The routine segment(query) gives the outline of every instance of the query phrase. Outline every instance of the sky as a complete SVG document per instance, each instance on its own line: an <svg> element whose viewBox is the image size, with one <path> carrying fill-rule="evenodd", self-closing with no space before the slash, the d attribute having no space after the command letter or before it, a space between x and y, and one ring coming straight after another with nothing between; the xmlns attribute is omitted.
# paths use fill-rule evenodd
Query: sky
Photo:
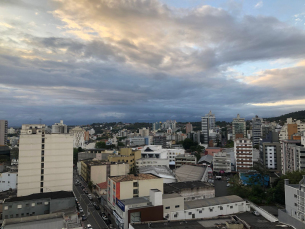
<svg viewBox="0 0 305 229"><path fill-rule="evenodd" d="M304 109L305 101L305 2L301 0L288 1L226 0L47 0L43 1L31 0L0 0L0 119L8 120L10 126L40 122L51 124L63 119L66 124L88 124L94 122L152 122L173 119L179 121L198 121L211 110L215 115L217 120L232 119L239 113L241 117L249 119L257 115L261 117L272 117Z"/></svg>

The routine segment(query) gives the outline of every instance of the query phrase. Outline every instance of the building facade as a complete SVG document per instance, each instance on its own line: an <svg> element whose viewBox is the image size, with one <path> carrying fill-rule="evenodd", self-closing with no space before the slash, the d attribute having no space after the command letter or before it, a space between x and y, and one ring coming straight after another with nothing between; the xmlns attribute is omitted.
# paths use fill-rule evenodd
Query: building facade
<svg viewBox="0 0 305 229"><path fill-rule="evenodd" d="M17 173L15 172L3 172L5 173L0 173L0 192L6 191L12 189L17 189Z"/></svg>
<svg viewBox="0 0 305 229"><path fill-rule="evenodd" d="M259 141L262 135L262 125L263 119L258 117L257 114L252 120L252 140L253 146L258 145L259 145Z"/></svg>
<svg viewBox="0 0 305 229"><path fill-rule="evenodd" d="M21 196L30 195L35 193L39 193L61 191L71 191L73 183L73 136L69 134L45 134L45 124L30 124L28 125L22 125L22 128L20 138L19 155L18 178L17 196Z"/></svg>
<svg viewBox="0 0 305 229"><path fill-rule="evenodd" d="M237 114L237 118L234 118L232 124L232 132L233 140L234 142L236 138L246 138L246 123L244 118L240 118L240 116L241 115Z"/></svg>
<svg viewBox="0 0 305 229"><path fill-rule="evenodd" d="M215 153L213 157L213 171L215 172L226 173L230 173L231 171L231 161L230 154L225 152L217 152L219 153Z"/></svg>
<svg viewBox="0 0 305 229"><path fill-rule="evenodd" d="M203 137L203 144L208 144L210 139L209 140L209 136L210 130L214 130L216 126L215 124L216 120L215 115L210 111L209 113L202 117L201 122Z"/></svg>
<svg viewBox="0 0 305 229"><path fill-rule="evenodd" d="M73 134L73 148L80 148L78 147L84 148L85 144L85 130L79 126L74 128L69 131L70 134Z"/></svg>
<svg viewBox="0 0 305 229"><path fill-rule="evenodd" d="M241 171L250 170L253 166L253 148L251 140L250 140L246 138L239 138L234 141L234 151L236 166L236 171Z"/></svg>
<svg viewBox="0 0 305 229"><path fill-rule="evenodd" d="M56 123L53 125L52 126L52 133L57 134L65 134L69 133L67 131L67 125L63 124L63 120L60 120L60 123Z"/></svg>
<svg viewBox="0 0 305 229"><path fill-rule="evenodd" d="M175 157L175 168L178 168L185 164L197 164L197 159L194 155L182 154Z"/></svg>
<svg viewBox="0 0 305 229"><path fill-rule="evenodd" d="M191 123L187 123L186 126L186 134L188 134L188 133L193 131L193 127Z"/></svg>
<svg viewBox="0 0 305 229"><path fill-rule="evenodd" d="M8 125L8 121L6 120L0 120L0 146L7 145L7 141Z"/></svg>

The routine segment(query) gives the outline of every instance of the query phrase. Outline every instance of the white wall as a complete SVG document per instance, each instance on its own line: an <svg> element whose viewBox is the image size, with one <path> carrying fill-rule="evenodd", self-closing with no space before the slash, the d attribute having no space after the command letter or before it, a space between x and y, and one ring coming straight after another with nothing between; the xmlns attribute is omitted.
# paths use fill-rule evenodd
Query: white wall
<svg viewBox="0 0 305 229"><path fill-rule="evenodd" d="M1 173L0 176L0 192L6 191L10 189L16 189L17 187L17 173L13 173L8 172L4 173Z"/></svg>

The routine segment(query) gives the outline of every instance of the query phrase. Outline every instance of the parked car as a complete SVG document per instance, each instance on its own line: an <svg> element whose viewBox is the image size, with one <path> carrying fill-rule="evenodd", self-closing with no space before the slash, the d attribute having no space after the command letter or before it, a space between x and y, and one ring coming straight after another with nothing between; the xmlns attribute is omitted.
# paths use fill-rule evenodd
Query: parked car
<svg viewBox="0 0 305 229"><path fill-rule="evenodd" d="M87 224L87 227L85 228L89 229L93 229L91 225L92 224Z"/></svg>
<svg viewBox="0 0 305 229"><path fill-rule="evenodd" d="M108 221L108 218L106 214L105 213L101 213L102 218L104 221Z"/></svg>
<svg viewBox="0 0 305 229"><path fill-rule="evenodd" d="M92 196L93 195L89 194L88 195L89 200L92 200Z"/></svg>
<svg viewBox="0 0 305 229"><path fill-rule="evenodd" d="M257 211L253 211L252 213L257 216L259 216L261 214Z"/></svg>
<svg viewBox="0 0 305 229"><path fill-rule="evenodd" d="M96 210L100 210L100 208L98 204L94 202L93 205L94 206Z"/></svg>
<svg viewBox="0 0 305 229"><path fill-rule="evenodd" d="M88 217L84 214L82 216L82 221L88 220L87 219Z"/></svg>
<svg viewBox="0 0 305 229"><path fill-rule="evenodd" d="M82 213L83 213L83 210L80 206L79 208L79 212Z"/></svg>
<svg viewBox="0 0 305 229"><path fill-rule="evenodd" d="M85 188L84 193L87 194L88 194L88 192Z"/></svg>

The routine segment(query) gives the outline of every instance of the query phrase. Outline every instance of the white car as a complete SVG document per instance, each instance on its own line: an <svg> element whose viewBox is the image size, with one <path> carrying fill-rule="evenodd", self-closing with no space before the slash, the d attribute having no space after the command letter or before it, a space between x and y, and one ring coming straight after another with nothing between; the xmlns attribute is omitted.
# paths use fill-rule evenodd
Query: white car
<svg viewBox="0 0 305 229"><path fill-rule="evenodd" d="M93 229L91 225L92 224L87 224L87 229Z"/></svg>

